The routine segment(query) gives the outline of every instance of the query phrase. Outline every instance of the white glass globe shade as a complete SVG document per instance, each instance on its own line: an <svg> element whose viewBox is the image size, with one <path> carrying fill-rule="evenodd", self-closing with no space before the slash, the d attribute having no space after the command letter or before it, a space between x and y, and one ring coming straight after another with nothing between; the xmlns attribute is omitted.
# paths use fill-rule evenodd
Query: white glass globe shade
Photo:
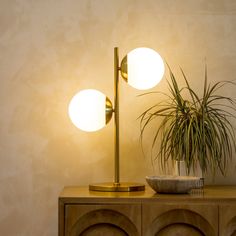
<svg viewBox="0 0 236 236"><path fill-rule="evenodd" d="M127 54L127 72L128 76L127 81L132 87L142 90L149 89L157 85L163 77L165 68L164 63L160 55L155 51L153 49L147 48L141 47L143 48L137 48L133 50Z"/></svg>
<svg viewBox="0 0 236 236"><path fill-rule="evenodd" d="M100 129L104 127L106 123L106 96L102 93L99 91L92 89L85 89L87 90L82 90L75 95L72 99L69 105L69 116L73 124L78 128L84 131L90 132L99 130Z"/></svg>

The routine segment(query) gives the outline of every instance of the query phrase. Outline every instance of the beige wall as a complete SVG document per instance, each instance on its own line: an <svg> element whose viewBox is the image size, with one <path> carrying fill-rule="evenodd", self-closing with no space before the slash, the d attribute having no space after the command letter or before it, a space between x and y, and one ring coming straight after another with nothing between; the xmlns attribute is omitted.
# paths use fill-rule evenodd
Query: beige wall
<svg viewBox="0 0 236 236"><path fill-rule="evenodd" d="M0 0L0 234L7 236L57 236L57 197L64 185L86 185L91 182L112 180L113 171L113 122L97 133L85 133L75 128L68 118L67 109L70 98L79 90L85 88L97 88L113 99L113 48L119 45L121 57L134 47L145 46L155 49L167 60L174 70L182 65L194 87L201 92L205 57L209 68L209 77L212 82L227 79L234 79L236 74L236 0L87 0ZM152 103L145 98L136 98L140 93L121 81L121 164L123 180L144 181L145 176L153 173L149 158L143 158L139 142L139 123L136 119L142 110ZM215 183L236 184L234 160L227 177L217 176ZM165 79L155 89L165 90L167 86ZM233 96L235 89L229 88L226 92ZM208 176L207 183L212 180Z"/></svg>

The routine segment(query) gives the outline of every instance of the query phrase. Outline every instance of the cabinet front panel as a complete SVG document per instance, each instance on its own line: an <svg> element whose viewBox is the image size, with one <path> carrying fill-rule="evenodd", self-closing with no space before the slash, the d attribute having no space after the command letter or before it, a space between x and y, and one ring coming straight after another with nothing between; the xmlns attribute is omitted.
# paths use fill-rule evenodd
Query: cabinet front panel
<svg viewBox="0 0 236 236"><path fill-rule="evenodd" d="M189 204L163 203L165 204L157 203L152 204L148 203L144 203L142 207L142 217L143 235L148 236L163 236L161 235L176 236L180 235L183 236L199 236L201 235L214 236L218 235L218 207L213 205L197 204Z"/></svg>
<svg viewBox="0 0 236 236"><path fill-rule="evenodd" d="M233 204L228 204L220 205L219 210L219 220L220 236L236 236L236 203L231 203Z"/></svg>
<svg viewBox="0 0 236 236"><path fill-rule="evenodd" d="M131 235L133 236L137 236L141 235L141 206L137 204L111 205L95 205L91 204L85 205L75 204L77 205L66 205L65 216L65 236L103 236L107 235L112 236L127 236Z"/></svg>

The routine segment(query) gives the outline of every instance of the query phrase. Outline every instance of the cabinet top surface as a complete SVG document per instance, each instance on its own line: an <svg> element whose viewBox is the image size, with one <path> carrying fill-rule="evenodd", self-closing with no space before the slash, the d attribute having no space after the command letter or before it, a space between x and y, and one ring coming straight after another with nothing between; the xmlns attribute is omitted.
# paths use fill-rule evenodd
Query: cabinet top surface
<svg viewBox="0 0 236 236"><path fill-rule="evenodd" d="M187 194L160 194L156 193L151 189L147 185L145 191L129 192L109 192L89 191L88 186L84 187L74 186L69 186L64 188L59 196L59 200L65 202L76 203L88 201L93 202L103 202L115 201L119 202L128 201L132 200L132 202L139 201L145 202L146 201L157 201L167 200L172 201L170 200L178 201L193 200L193 201L197 200L201 201L202 200L218 200L222 201L227 200L236 200L236 186L207 186L202 190L195 190Z"/></svg>

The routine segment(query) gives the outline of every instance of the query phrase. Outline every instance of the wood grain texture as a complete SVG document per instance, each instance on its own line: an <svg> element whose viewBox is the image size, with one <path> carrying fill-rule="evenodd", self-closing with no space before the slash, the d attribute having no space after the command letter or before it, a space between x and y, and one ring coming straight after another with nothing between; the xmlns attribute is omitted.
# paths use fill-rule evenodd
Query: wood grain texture
<svg viewBox="0 0 236 236"><path fill-rule="evenodd" d="M169 225L161 230L154 235L157 236L186 236L192 235L190 236L202 236L206 235L204 234L200 231L194 227L191 226L186 224L182 224L178 223L179 224L175 224Z"/></svg>
<svg viewBox="0 0 236 236"><path fill-rule="evenodd" d="M65 211L65 231L66 235L71 236L94 235L99 235L106 231L110 231L108 235L131 235L136 236L140 235L141 231L141 206L136 204L124 205L83 205L77 204L79 205L67 205Z"/></svg>
<svg viewBox="0 0 236 236"><path fill-rule="evenodd" d="M153 204L145 203L142 207L143 222L142 220L143 227L143 235L148 236L158 235L163 235L164 232L168 232L172 235L179 235L180 231L182 236L193 235L189 233L193 231L195 235L206 235L213 236L218 235L218 216L218 206L209 204L201 204L203 205L193 203L189 204L188 203L179 205L179 204L170 203L160 204L159 203Z"/></svg>
<svg viewBox="0 0 236 236"><path fill-rule="evenodd" d="M94 225L88 228L84 231L81 233L76 235L83 236L102 236L106 235L113 236L129 236L129 234L128 234L120 228L113 225L106 224L104 223L105 224L100 224Z"/></svg>
<svg viewBox="0 0 236 236"><path fill-rule="evenodd" d="M224 204L220 206L219 207L219 223L220 235L229 236L236 236L236 203L234 204L230 203L232 204Z"/></svg>

